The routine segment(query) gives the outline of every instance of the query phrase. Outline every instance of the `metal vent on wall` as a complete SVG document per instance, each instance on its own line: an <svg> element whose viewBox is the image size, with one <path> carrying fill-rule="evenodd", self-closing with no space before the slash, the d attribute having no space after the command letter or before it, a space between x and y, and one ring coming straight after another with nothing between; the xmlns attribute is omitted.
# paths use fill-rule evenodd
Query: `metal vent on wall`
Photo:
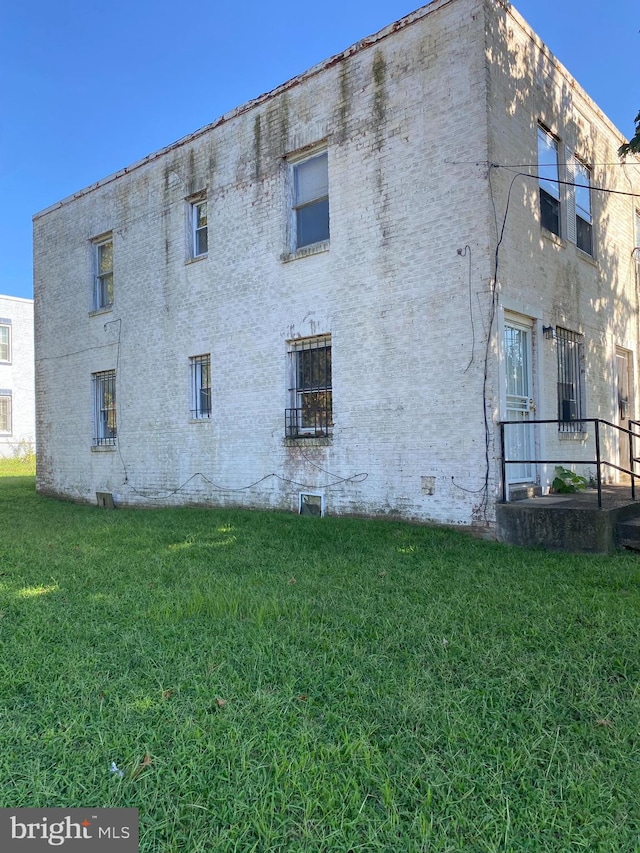
<svg viewBox="0 0 640 853"><path fill-rule="evenodd" d="M114 509L115 505L112 493L108 492L96 492L96 495L98 507L106 509Z"/></svg>
<svg viewBox="0 0 640 853"><path fill-rule="evenodd" d="M325 515L325 500L324 495L312 493L299 493L299 515L321 517Z"/></svg>

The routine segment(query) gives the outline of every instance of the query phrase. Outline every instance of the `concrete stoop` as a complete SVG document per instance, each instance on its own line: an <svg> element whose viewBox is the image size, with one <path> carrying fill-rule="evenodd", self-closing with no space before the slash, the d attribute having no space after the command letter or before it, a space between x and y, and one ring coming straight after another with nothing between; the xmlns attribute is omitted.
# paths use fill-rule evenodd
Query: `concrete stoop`
<svg viewBox="0 0 640 853"><path fill-rule="evenodd" d="M574 495L552 495L498 504L496 508L496 534L499 541L511 544L532 547L543 547L550 550L580 553L611 553L620 547L640 551L640 501L632 501L628 487L609 486L603 489L603 508L598 508L596 491L588 491Z"/></svg>
<svg viewBox="0 0 640 853"><path fill-rule="evenodd" d="M619 522L616 529L617 535L617 543L618 547L623 547L632 550L640 552L640 516L628 519Z"/></svg>

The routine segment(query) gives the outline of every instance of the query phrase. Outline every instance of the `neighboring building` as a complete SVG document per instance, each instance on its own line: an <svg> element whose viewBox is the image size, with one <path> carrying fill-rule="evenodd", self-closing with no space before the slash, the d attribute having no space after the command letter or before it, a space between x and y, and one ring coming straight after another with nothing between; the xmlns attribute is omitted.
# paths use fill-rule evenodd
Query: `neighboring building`
<svg viewBox="0 0 640 853"><path fill-rule="evenodd" d="M35 390L34 367L34 313L33 300L0 295L0 457L16 457L35 452Z"/></svg>
<svg viewBox="0 0 640 853"><path fill-rule="evenodd" d="M553 426L507 430L508 451L526 461L508 467L511 494L528 485L547 489L554 470L544 459L592 459L594 434L584 418L626 419L636 414L638 332L637 235L640 184L637 165L621 166L616 149L625 140L518 14L502 0L438 0L198 131L34 216L38 458L38 490L86 502L107 491L122 505L193 503L391 516L444 523L492 526L501 490L499 420L555 419ZM625 458L614 432L601 440L611 459Z"/></svg>

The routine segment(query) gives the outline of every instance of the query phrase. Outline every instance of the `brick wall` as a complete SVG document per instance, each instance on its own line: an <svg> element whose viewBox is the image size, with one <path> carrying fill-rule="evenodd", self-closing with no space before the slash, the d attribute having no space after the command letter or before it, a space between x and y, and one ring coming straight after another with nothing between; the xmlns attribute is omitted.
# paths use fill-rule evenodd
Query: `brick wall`
<svg viewBox="0 0 640 853"><path fill-rule="evenodd" d="M296 509L300 490L323 492L328 512L387 515L457 524L491 524L497 488L494 419L500 415L501 371L499 357L501 310L536 303L541 319L559 297L549 276L559 280L561 262L540 241L533 196L522 187L509 222L509 245L504 244L495 317L492 284L496 243L494 210L504 210L509 176L487 165L496 160L532 162L538 107L531 99L511 110L514 89L507 58L494 62L504 45L532 39L517 17L505 28L506 13L495 0L444 0L434 3L187 138L39 214L34 220L38 425L38 488L43 492L92 502L96 490L112 491L121 504L202 504ZM284 413L290 404L287 352L292 339L331 334L334 427L330 439L286 439ZM291 157L320 144L328 151L330 245L291 255ZM117 370L118 444L111 448L93 448L92 373ZM114 236L114 305L107 311L92 312L93 239L108 232ZM212 418L190 420L189 358L211 353ZM209 252L204 259L189 260L189 198L207 197ZM519 259L524 243L529 268L547 282L539 296ZM628 326L625 341L635 349L635 332Z"/></svg>

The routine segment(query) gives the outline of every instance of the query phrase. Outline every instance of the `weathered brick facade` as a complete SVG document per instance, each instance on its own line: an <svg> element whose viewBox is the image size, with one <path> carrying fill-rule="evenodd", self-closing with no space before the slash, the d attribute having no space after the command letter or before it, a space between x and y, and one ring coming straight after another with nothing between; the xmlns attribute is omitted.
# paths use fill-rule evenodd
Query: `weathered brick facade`
<svg viewBox="0 0 640 853"><path fill-rule="evenodd" d="M441 523L491 525L500 488L498 420L508 415L504 326L523 328L528 347L529 387L540 417L556 418L558 408L557 343L544 337L542 327L565 328L580 335L584 417L616 418L616 347L629 353L634 408L638 330L634 220L636 198L592 191L593 256L578 250L567 226L572 215L569 185L559 184L562 229L559 237L541 229L536 145L539 124L559 138L561 180L567 147L592 168L592 185L629 192L639 189L634 170L615 165L622 137L512 8L498 0L438 0L179 142L43 211L34 218L38 453L38 487L41 492L94 502L96 491L110 491L120 504L212 504L297 510L300 491L321 493L329 513L388 515ZM290 351L296 341L331 336L332 425L325 436L285 434L285 410L295 405ZM330 239L295 250L295 163L319 151L327 151ZM95 375L115 371L117 436L96 440ZM211 354L211 417L192 417L192 357ZM535 453L590 453L588 431L559 433L536 432ZM96 306L96 243L113 245L113 294L107 305ZM193 258L192 204L206 200L208 252ZM529 478L545 487L551 474L539 464Z"/></svg>
<svg viewBox="0 0 640 853"><path fill-rule="evenodd" d="M34 313L33 300L0 295L0 457L21 457L35 451L34 359Z"/></svg>

